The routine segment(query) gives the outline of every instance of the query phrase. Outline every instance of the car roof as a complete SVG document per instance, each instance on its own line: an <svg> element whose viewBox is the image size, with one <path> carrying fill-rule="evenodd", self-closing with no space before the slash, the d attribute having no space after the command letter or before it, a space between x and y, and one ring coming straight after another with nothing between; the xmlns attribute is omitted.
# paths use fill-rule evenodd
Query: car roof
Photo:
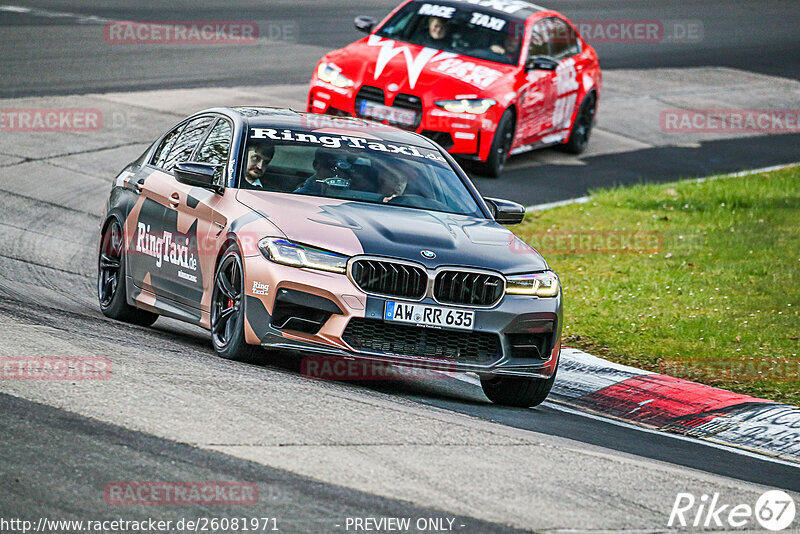
<svg viewBox="0 0 800 534"><path fill-rule="evenodd" d="M240 120L247 127L300 130L310 132L320 131L334 135L350 135L376 138L385 141L436 150L436 146L426 138L420 135L376 122L353 117L341 117L300 112L285 108L261 107L234 107L232 108L216 108L205 110L197 114L210 113L221 113Z"/></svg>
<svg viewBox="0 0 800 534"><path fill-rule="evenodd" d="M549 9L532 3L525 0L412 0L413 2L424 3L433 3L440 5L462 7L466 4L470 4L480 8L488 13L492 13L502 15L510 19L525 20L532 15L541 11L549 11Z"/></svg>

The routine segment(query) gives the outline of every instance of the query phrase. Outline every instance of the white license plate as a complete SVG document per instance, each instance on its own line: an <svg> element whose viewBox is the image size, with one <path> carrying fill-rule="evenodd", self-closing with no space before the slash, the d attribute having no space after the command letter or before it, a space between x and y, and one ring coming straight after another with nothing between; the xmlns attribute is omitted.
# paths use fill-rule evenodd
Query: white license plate
<svg viewBox="0 0 800 534"><path fill-rule="evenodd" d="M416 123L417 115L414 111L405 110L380 104L365 100L361 100L359 111L361 115L380 120L386 120L394 123L412 126Z"/></svg>
<svg viewBox="0 0 800 534"><path fill-rule="evenodd" d="M387 301L385 305L384 317L385 321L412 324L418 326L448 328L464 330L474 330L474 311L399 302Z"/></svg>

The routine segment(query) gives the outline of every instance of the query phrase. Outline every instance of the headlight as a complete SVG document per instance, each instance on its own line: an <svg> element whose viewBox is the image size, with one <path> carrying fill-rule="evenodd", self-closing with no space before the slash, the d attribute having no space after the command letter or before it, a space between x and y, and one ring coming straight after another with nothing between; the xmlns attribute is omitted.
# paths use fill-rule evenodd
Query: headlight
<svg viewBox="0 0 800 534"><path fill-rule="evenodd" d="M348 257L339 254L294 243L283 238L267 237L258 242L259 249L266 258L276 263L301 268L308 268L343 274L346 272L346 265Z"/></svg>
<svg viewBox="0 0 800 534"><path fill-rule="evenodd" d="M535 296L542 297L554 297L558 295L560 288L559 280L556 274L552 272L545 272L543 273L536 273L517 275L507 277L506 290L506 294L514 294Z"/></svg>
<svg viewBox="0 0 800 534"><path fill-rule="evenodd" d="M341 70L335 66L325 62L320 62L317 73L319 79L340 88L348 88L354 85L353 81L341 74Z"/></svg>
<svg viewBox="0 0 800 534"><path fill-rule="evenodd" d="M436 102L437 106L450 112L457 113L463 113L482 114L489 110L497 102L491 99L463 99L461 100L445 100Z"/></svg>

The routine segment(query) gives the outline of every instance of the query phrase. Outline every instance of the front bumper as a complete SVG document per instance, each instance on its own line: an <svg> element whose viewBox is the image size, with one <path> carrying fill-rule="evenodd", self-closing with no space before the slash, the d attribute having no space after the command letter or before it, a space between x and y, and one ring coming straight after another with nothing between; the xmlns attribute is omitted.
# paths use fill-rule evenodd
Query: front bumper
<svg viewBox="0 0 800 534"><path fill-rule="evenodd" d="M465 113L451 113L436 106L432 98L424 95L420 96L422 107L422 114L418 124L412 127L383 121L385 123L422 134L436 142L453 155L466 159L484 160L488 157L496 128L503 111L497 106L480 115ZM359 114L356 105L359 88L355 87L346 89L335 87L318 79L316 75L312 78L306 110L311 113L368 118ZM386 100L378 103L391 106L395 103L388 98L396 98L387 95Z"/></svg>
<svg viewBox="0 0 800 534"><path fill-rule="evenodd" d="M496 305L490 308L451 307L474 310L474 331L426 328L383 321L385 302L404 300L366 295L346 276L276 265L259 256L245 257L245 273L248 284L246 308L248 342L270 348L403 365L452 372L474 372L484 375L505 375L548 378L555 372L560 352L562 317L561 297L541 298L507 295ZM272 287L266 295L251 293L252 279ZM416 303L443 306L430 298ZM304 322L310 319L321 322L318 326ZM293 314L298 320L286 319ZM323 315L312 315L324 310Z"/></svg>

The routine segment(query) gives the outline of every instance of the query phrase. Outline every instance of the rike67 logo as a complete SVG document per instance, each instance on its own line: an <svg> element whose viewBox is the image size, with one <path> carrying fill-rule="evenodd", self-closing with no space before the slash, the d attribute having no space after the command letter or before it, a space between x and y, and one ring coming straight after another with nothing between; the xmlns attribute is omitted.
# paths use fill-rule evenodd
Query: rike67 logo
<svg viewBox="0 0 800 534"><path fill-rule="evenodd" d="M667 527L689 527L693 529L714 527L747 528L761 527L771 531L780 531L792 526L796 511L794 499L784 491L770 490L761 495L753 506L744 503L736 504L722 503L719 492L712 495L703 494L698 500L692 493L678 493L672 508Z"/></svg>

